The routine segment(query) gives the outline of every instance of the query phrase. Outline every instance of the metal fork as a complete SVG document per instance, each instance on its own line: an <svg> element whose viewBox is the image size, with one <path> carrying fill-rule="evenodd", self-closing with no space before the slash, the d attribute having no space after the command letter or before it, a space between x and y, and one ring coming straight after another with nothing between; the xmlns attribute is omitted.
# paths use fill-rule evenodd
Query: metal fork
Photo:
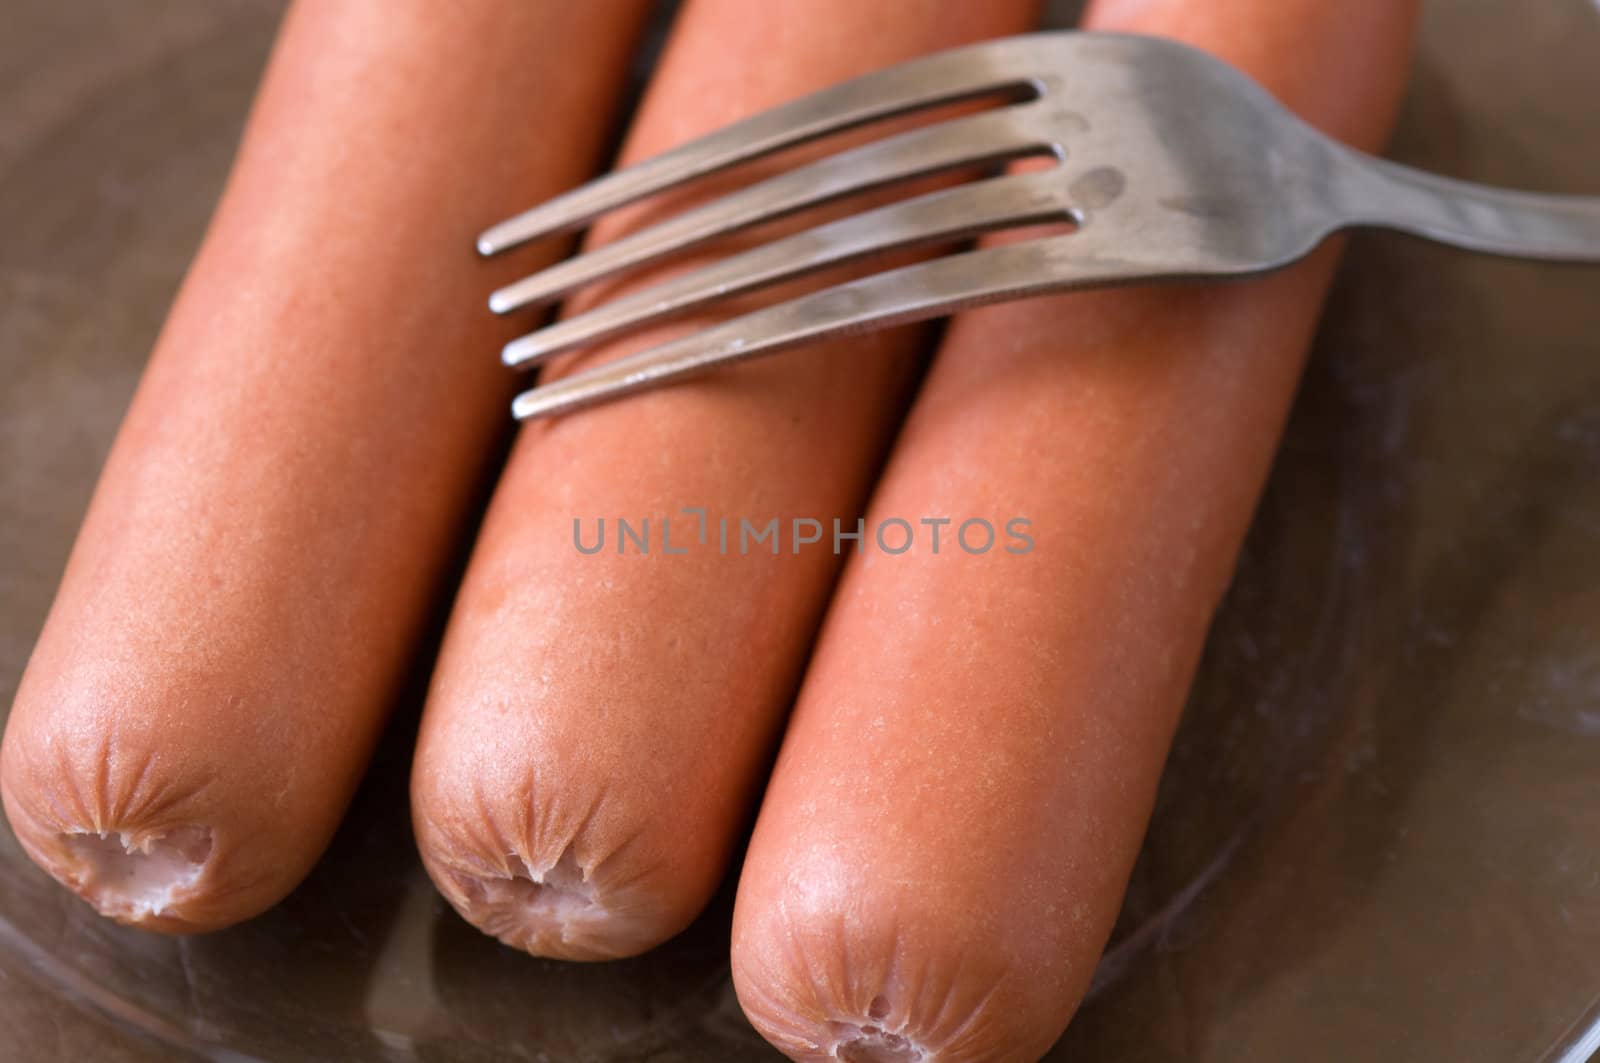
<svg viewBox="0 0 1600 1063"><path fill-rule="evenodd" d="M1600 198L1547 196L1494 189L1424 173L1354 151L1311 128L1243 74L1202 52L1170 41L1122 34L1052 32L1001 39L929 56L858 78L760 114L644 162L612 173L487 230L477 241L480 254L494 255L541 236L577 229L604 212L736 164L852 127L938 105L1008 93L1022 101L917 128L809 163L662 221L493 292L489 306L499 314L551 303L577 288L758 223L843 196L929 174L1045 153L1058 161L1051 169L994 176L860 213L765 244L632 293L514 340L502 352L507 365L522 367L718 299L869 255L1054 220L1075 223L1069 233L949 254L816 291L526 391L512 405L519 420L553 414L814 340L952 313L964 307L1066 290L1188 278L1239 278L1279 269L1301 259L1334 232L1358 226L1395 229L1465 249L1537 259L1600 262Z"/></svg>

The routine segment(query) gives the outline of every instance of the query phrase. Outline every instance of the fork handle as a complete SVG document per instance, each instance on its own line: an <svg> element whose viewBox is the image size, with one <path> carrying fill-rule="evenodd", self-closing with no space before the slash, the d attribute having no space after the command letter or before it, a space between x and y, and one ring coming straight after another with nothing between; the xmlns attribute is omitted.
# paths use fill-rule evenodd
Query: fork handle
<svg viewBox="0 0 1600 1063"><path fill-rule="evenodd" d="M1600 197L1547 195L1508 190L1447 178L1368 156L1359 156L1362 165L1350 169L1351 182L1344 190L1347 226L1373 226L1398 230L1464 249L1541 260L1600 263Z"/></svg>

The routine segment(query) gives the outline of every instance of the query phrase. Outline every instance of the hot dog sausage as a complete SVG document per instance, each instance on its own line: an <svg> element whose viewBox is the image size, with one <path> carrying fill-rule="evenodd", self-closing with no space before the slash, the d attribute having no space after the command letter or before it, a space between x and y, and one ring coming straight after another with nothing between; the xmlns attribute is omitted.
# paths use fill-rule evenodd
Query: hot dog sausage
<svg viewBox="0 0 1600 1063"><path fill-rule="evenodd" d="M220 927L263 910L297 884L325 846L361 773L504 417L508 383L493 354L511 332L483 310L484 295L516 267L476 264L471 244L479 228L583 177L605 143L606 108L621 94L624 64L647 6L634 0L558 6L463 0L443 10L431 5L305 1L288 14L227 190L122 427L7 723L0 774L7 817L30 857L109 916L156 930L191 931Z"/></svg>
<svg viewBox="0 0 1600 1063"><path fill-rule="evenodd" d="M908 553L853 557L830 609L759 816L737 894L732 951L736 989L746 1013L773 1043L797 1060L1034 1060L1058 1037L1086 987L1109 932L1153 801L1156 782L1213 610L1228 578L1290 402L1335 256L1325 252L1289 272L1250 284L1073 295L988 308L954 321L874 496L868 522L951 518L937 555L925 525ZM1326 130L1369 149L1379 144L1400 96L1416 5L1409 3L1328 5L1317 0L1102 0L1089 15L1090 26L1175 36L1231 60ZM975 517L991 522L997 542L974 524L961 544L959 524ZM1028 543L1000 532L1014 518Z"/></svg>
<svg viewBox="0 0 1600 1063"><path fill-rule="evenodd" d="M587 960L636 953L676 933L702 908L727 865L837 567L827 547L773 554L765 544L719 550L720 519L748 519L758 528L856 511L902 400L917 334L899 331L742 367L705 382L525 429L499 485L452 616L426 707L413 774L413 817L420 850L439 889L467 919L510 944L544 955ZM630 138L624 158L642 158L747 114L880 65L981 37L1025 30L1033 18L1031 0L991 3L693 0L684 9ZM650 525L651 554L619 536L616 518ZM608 357L695 326L691 320L607 348ZM592 557L578 547L594 547L603 520L611 535Z"/></svg>

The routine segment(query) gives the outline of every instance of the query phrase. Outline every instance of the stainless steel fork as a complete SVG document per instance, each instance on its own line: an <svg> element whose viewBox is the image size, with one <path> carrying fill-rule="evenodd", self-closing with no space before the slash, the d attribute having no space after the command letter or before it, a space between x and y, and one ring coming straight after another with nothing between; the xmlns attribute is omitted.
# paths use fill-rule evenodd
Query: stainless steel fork
<svg viewBox="0 0 1600 1063"><path fill-rule="evenodd" d="M477 241L480 254L494 255L541 236L577 229L604 212L704 175L848 128L942 104L1009 93L1022 101L899 133L801 166L635 232L494 292L489 305L499 314L550 303L578 288L745 227L851 194L924 175L1040 154L1057 158L1052 168L990 177L843 218L769 243L637 291L514 340L502 352L506 364L521 367L733 294L896 248L958 240L988 231L1054 221L1073 222L1070 233L954 253L806 294L522 393L513 405L519 420L553 414L813 340L947 314L974 305L1065 290L1163 280L1254 276L1292 264L1340 229L1382 226L1475 251L1549 260L1600 262L1600 198L1547 196L1499 190L1420 172L1354 151L1311 128L1244 75L1205 53L1173 42L1123 34L1051 32L997 40L906 62L778 107L637 165L612 173L487 230Z"/></svg>

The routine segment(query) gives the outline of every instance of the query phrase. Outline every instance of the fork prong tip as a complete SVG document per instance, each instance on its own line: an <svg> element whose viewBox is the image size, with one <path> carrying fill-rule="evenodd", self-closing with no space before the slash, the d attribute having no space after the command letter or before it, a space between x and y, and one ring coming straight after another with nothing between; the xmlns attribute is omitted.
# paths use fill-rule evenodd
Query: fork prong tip
<svg viewBox="0 0 1600 1063"><path fill-rule="evenodd" d="M519 422L528 420L543 415L545 411L538 397L533 396L531 390L518 395L514 400L511 407L513 418Z"/></svg>
<svg viewBox="0 0 1600 1063"><path fill-rule="evenodd" d="M519 339L510 341L503 346L500 355L502 364L511 368L517 368L529 357L525 352L528 345Z"/></svg>

